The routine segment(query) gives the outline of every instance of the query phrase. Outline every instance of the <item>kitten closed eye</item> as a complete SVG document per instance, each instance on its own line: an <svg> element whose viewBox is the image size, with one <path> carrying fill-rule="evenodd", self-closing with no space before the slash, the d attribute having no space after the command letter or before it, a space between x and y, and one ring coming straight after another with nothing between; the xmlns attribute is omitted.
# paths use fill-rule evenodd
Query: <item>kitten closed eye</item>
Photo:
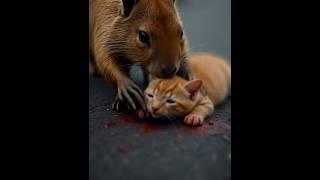
<svg viewBox="0 0 320 180"><path fill-rule="evenodd" d="M168 99L167 98L166 103L170 104L174 104L176 101L172 99Z"/></svg>

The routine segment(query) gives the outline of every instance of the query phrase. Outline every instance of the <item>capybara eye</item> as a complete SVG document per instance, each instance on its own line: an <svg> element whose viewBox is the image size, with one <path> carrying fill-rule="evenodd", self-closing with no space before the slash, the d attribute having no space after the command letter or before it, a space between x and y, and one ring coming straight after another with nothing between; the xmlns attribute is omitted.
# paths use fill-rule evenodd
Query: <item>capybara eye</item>
<svg viewBox="0 0 320 180"><path fill-rule="evenodd" d="M150 39L147 33L143 31L139 31L139 38L141 42L150 46Z"/></svg>

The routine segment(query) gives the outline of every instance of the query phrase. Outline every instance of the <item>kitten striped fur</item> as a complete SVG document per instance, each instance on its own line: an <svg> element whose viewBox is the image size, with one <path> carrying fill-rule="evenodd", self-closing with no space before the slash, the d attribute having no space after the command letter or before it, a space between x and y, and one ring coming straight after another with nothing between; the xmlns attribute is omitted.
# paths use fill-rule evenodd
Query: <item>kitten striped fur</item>
<svg viewBox="0 0 320 180"><path fill-rule="evenodd" d="M201 125L206 117L213 113L215 105L222 103L229 93L231 88L231 67L225 60L217 56L205 53L200 53L191 56L188 62L189 67L194 80L188 81L177 76L169 79L156 79L151 81L144 93L146 103L149 114L154 118L167 117L185 117L184 122L189 125ZM201 88L204 88L205 94L199 92Z"/></svg>

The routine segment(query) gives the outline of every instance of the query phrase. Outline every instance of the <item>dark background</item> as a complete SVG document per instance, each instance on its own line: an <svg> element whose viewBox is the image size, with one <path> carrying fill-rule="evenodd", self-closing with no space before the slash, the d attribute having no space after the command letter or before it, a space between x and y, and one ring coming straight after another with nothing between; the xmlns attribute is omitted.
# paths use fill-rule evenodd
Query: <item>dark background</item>
<svg viewBox="0 0 320 180"><path fill-rule="evenodd" d="M157 122L143 122L136 119L132 116L114 112L110 109L115 92L111 85L100 77L89 77L89 170L90 180L119 179L170 179L174 180L179 179L193 180L200 179L213 179L218 180L231 179L231 161L229 157L231 142L231 98L217 108L213 116L208 119L202 127L192 128L185 127L181 122L155 123ZM177 6L185 28L185 32L189 40L191 52L203 51L216 53L224 57L229 61L231 60L231 0L178 0Z"/></svg>

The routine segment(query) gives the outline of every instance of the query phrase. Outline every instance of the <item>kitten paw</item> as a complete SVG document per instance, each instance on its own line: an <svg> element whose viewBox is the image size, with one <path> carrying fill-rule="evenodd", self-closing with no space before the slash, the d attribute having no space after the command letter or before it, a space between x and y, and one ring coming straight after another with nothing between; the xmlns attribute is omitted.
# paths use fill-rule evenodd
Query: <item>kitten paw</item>
<svg viewBox="0 0 320 180"><path fill-rule="evenodd" d="M203 116L195 114L191 114L187 115L184 119L184 123L188 125L193 126L202 125L202 124L204 120Z"/></svg>

